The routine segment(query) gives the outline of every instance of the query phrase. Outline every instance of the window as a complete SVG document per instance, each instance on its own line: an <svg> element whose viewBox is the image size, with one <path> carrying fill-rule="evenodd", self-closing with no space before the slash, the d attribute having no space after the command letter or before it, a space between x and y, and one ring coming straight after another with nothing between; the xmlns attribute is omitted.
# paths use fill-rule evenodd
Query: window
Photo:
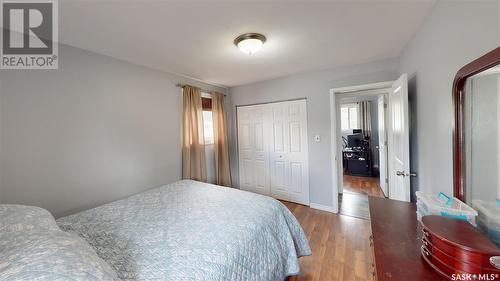
<svg viewBox="0 0 500 281"><path fill-rule="evenodd" d="M359 129L359 119L358 121L359 113L359 109L358 104L354 103L352 104L347 104L341 105L341 125L342 131L350 131L354 129Z"/></svg>
<svg viewBox="0 0 500 281"><path fill-rule="evenodd" d="M213 120L212 111L204 110L203 113L204 133L204 141L206 145L213 144L214 144L214 135Z"/></svg>
<svg viewBox="0 0 500 281"><path fill-rule="evenodd" d="M214 144L214 132L213 121L212 106L212 102L211 98L206 97L202 97L203 116L204 134L204 139L205 145L209 145Z"/></svg>

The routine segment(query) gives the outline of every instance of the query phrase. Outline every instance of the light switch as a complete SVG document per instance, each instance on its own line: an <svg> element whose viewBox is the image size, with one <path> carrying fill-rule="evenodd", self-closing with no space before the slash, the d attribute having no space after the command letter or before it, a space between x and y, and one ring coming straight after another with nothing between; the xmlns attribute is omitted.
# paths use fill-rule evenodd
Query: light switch
<svg viewBox="0 0 500 281"><path fill-rule="evenodd" d="M320 142L321 140L321 139L320 135L315 135L314 138L315 143L316 142Z"/></svg>

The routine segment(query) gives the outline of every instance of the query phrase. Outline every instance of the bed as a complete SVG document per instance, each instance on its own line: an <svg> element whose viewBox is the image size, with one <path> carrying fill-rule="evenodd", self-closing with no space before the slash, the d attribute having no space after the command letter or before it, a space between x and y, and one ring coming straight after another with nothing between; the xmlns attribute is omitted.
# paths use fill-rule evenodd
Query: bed
<svg viewBox="0 0 500 281"><path fill-rule="evenodd" d="M268 281L282 281L288 276L299 274L299 257L311 255L311 251L303 231L296 219L282 203L269 197L224 187L188 180L183 180L178 182L154 189L92 209L58 219L57 224L64 231L76 234L90 244L100 258L107 262L121 280L156 280L179 281L187 280Z"/></svg>

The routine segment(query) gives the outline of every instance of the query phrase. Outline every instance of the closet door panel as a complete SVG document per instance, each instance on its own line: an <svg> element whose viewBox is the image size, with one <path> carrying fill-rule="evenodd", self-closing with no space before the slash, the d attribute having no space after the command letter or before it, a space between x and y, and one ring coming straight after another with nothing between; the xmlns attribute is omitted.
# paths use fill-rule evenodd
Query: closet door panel
<svg viewBox="0 0 500 281"><path fill-rule="evenodd" d="M288 183L287 178L287 165L286 161L275 159L271 164L271 192L272 196L276 198L285 200L289 200L289 193L287 183Z"/></svg>
<svg viewBox="0 0 500 281"><path fill-rule="evenodd" d="M265 150L265 143L266 141L264 137L264 126L263 122L258 122L260 123L255 123L254 127L255 133L255 151L258 152L263 153Z"/></svg>
<svg viewBox="0 0 500 281"><path fill-rule="evenodd" d="M250 191L272 196L276 198L309 205L309 186L307 156L307 112L305 100L299 100L244 107L238 109L238 125L240 160L240 180L242 188Z"/></svg>
<svg viewBox="0 0 500 281"><path fill-rule="evenodd" d="M293 153L300 153L302 150L302 146L301 148L302 143L302 139L301 126L300 122L291 122L289 123L290 137L290 152Z"/></svg>
<svg viewBox="0 0 500 281"><path fill-rule="evenodd" d="M252 124L246 123L248 124L241 124L240 127L240 134L239 132L240 140L240 148L243 150L248 151L252 150L252 139L253 139L251 135L252 135L251 131L252 127Z"/></svg>
<svg viewBox="0 0 500 281"><path fill-rule="evenodd" d="M247 108L238 108L237 115L238 113L238 139L239 149L245 151L251 151L253 146L253 128L251 112L251 109Z"/></svg>
<svg viewBox="0 0 500 281"><path fill-rule="evenodd" d="M250 108L238 108L237 115L238 113L238 137L240 181L240 188L244 190L254 191L254 180L253 157L253 128L251 112Z"/></svg>
<svg viewBox="0 0 500 281"><path fill-rule="evenodd" d="M291 177L290 186L290 191L296 193L300 193L302 190L303 167L303 166L301 162L291 162L290 165L290 179Z"/></svg>
<svg viewBox="0 0 500 281"><path fill-rule="evenodd" d="M272 149L270 155L271 169L271 194L276 198L287 200L289 200L289 194L288 187L289 181L288 176L289 172L288 153L288 147L287 140L288 142L287 118L287 113L285 103L276 103L268 105L271 109L272 113L271 121L273 130L271 139L270 140Z"/></svg>
<svg viewBox="0 0 500 281"><path fill-rule="evenodd" d="M273 122L273 148L273 152L278 153L285 153L285 135L284 124L281 122Z"/></svg>
<svg viewBox="0 0 500 281"><path fill-rule="evenodd" d="M240 163L240 187L245 190L266 195L270 195L269 162L267 143L268 138L265 107L261 106L238 107L238 140Z"/></svg>
<svg viewBox="0 0 500 281"><path fill-rule="evenodd" d="M282 103L278 103L274 104L267 105L272 109L272 119L269 121L272 122L273 132L272 144L273 146L273 153L287 153L287 143L286 145L287 138L286 125L287 117L286 106Z"/></svg>
<svg viewBox="0 0 500 281"><path fill-rule="evenodd" d="M256 189L258 189L258 193L260 193L266 195L270 195L269 188L269 181L267 180L269 177L269 171L268 166L265 160L256 160L254 165L255 169L255 181Z"/></svg>
<svg viewBox="0 0 500 281"><path fill-rule="evenodd" d="M254 106L252 109L253 117L252 121L254 125L254 147L255 151L260 152L264 152L266 148L265 119L266 114L265 113L265 107L258 105L259 106Z"/></svg>
<svg viewBox="0 0 500 281"><path fill-rule="evenodd" d="M240 177L242 180L241 184L244 189L253 190L254 184L253 161L250 159L242 159L240 163L241 163L241 177Z"/></svg>
<svg viewBox="0 0 500 281"><path fill-rule="evenodd" d="M289 184L290 200L298 203L309 204L309 189L308 166L308 155L307 132L307 104L305 100L288 102L288 110L289 114L288 121L289 133L288 137L290 145L290 148L288 152L288 157L290 165L289 176L290 186Z"/></svg>
<svg viewBox="0 0 500 281"><path fill-rule="evenodd" d="M254 106L254 120L253 118L254 126L254 166L255 188L256 192L265 195L271 195L270 190L270 181L268 149L268 127L269 125L267 120L269 115L265 106L261 105Z"/></svg>

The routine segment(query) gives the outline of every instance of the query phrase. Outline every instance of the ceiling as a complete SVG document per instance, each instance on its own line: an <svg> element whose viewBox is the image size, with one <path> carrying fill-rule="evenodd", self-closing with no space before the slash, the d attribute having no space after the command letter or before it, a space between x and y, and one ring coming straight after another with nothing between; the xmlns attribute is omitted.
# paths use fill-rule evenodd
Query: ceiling
<svg viewBox="0 0 500 281"><path fill-rule="evenodd" d="M59 1L60 15L60 42L149 67L187 76L219 85L234 86L293 74L339 66L357 64L398 57L434 5L434 1L419 0L407 1L379 1L375 0L353 1L304 1L300 2L282 1L196 1L128 1L67 0ZM243 54L233 44L234 37L246 32L259 32L267 36L268 40L261 51L252 55Z"/></svg>

